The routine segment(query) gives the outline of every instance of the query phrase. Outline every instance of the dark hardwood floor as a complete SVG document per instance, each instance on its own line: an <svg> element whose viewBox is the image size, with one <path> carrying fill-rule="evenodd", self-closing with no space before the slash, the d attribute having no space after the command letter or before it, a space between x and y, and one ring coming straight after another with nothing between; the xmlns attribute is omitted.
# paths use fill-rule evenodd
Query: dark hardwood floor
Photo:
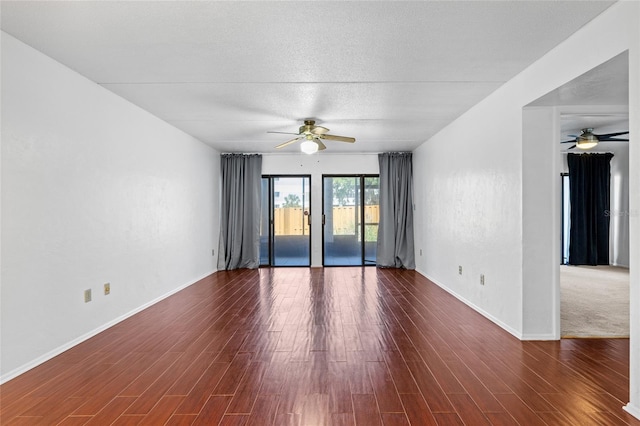
<svg viewBox="0 0 640 426"><path fill-rule="evenodd" d="M622 425L640 423L621 409L628 400L629 343L628 339L564 340L557 342L521 342L413 271L356 267L352 268L285 268L218 272L1 386L1 425L27 424L166 425L380 425Z"/></svg>

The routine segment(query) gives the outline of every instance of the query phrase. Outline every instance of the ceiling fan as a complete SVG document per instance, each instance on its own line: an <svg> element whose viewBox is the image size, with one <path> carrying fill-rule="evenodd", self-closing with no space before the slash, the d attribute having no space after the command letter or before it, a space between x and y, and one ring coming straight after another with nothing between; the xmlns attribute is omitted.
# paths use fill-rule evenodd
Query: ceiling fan
<svg viewBox="0 0 640 426"><path fill-rule="evenodd" d="M574 137L574 139L560 142L563 144L566 143L574 143L574 145L568 148L569 150L577 147L581 149L589 149L595 147L600 142L628 142L630 139L624 139L616 138L616 136L624 135L630 133L627 131L618 132L603 134L593 134L593 128L583 128L580 135L567 135L570 137Z"/></svg>
<svg viewBox="0 0 640 426"><path fill-rule="evenodd" d="M328 140L351 143L355 143L355 138L327 134L330 130L321 126L316 126L314 120L305 120L304 125L300 127L298 133L294 133L270 131L269 133L291 134L298 135L294 138L278 145L275 148L279 149L294 143L299 140L304 140L301 144L301 151L308 154L312 154L320 150L327 149L322 140Z"/></svg>

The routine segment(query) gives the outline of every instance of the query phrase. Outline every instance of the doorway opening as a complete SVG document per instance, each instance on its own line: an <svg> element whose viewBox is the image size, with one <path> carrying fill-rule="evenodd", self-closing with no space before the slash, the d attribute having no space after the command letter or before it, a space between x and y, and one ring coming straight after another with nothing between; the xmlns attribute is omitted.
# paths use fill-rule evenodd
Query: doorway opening
<svg viewBox="0 0 640 426"><path fill-rule="evenodd" d="M379 217L379 175L323 175L322 195L323 203L323 266L363 266L376 264L377 240Z"/></svg>
<svg viewBox="0 0 640 426"><path fill-rule="evenodd" d="M267 175L262 177L262 198L260 232L260 266L310 266L311 258L311 177L307 175Z"/></svg>

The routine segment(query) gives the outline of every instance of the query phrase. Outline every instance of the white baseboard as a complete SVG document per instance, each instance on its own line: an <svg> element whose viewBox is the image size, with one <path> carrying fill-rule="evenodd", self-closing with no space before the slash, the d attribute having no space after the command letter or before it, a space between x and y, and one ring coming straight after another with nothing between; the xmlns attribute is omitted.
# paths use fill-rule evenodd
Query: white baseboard
<svg viewBox="0 0 640 426"><path fill-rule="evenodd" d="M27 363L5 374L0 377L0 385L32 369L96 335L153 305L190 286L204 278L218 271L214 270L213 272L209 272L194 280L184 284L124 314L88 332Z"/></svg>
<svg viewBox="0 0 640 426"><path fill-rule="evenodd" d="M640 408L633 406L630 402L623 406L624 410L636 418L640 420Z"/></svg>
<svg viewBox="0 0 640 426"><path fill-rule="evenodd" d="M522 334L520 338L520 340L527 341L546 341L559 340L561 339L557 336L553 334Z"/></svg>
<svg viewBox="0 0 640 426"><path fill-rule="evenodd" d="M526 336L511 327L465 298L423 272L418 269L415 270L429 280L457 299L482 315L520 340L554 340L547 338L532 338L532 336Z"/></svg>
<svg viewBox="0 0 640 426"><path fill-rule="evenodd" d="M630 266L627 264L622 264L613 262L612 264L611 262L611 266L619 267L621 268L630 269Z"/></svg>

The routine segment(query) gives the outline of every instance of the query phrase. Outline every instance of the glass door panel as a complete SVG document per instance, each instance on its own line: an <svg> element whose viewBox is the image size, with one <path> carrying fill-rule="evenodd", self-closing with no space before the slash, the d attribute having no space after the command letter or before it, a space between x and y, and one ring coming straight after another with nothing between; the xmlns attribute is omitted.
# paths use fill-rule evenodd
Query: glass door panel
<svg viewBox="0 0 640 426"><path fill-rule="evenodd" d="M360 186L358 177L323 177L324 219L324 266L349 265L362 265L361 249L359 241L361 224L360 215Z"/></svg>
<svg viewBox="0 0 640 426"><path fill-rule="evenodd" d="M376 254L378 219L378 178L366 176L323 176L323 262L324 266L376 265Z"/></svg>
<svg viewBox="0 0 640 426"><path fill-rule="evenodd" d="M263 177L261 181L261 210L260 233L260 265L270 265L270 240L271 242L270 233L270 219L271 215L270 202L270 179Z"/></svg>
<svg viewBox="0 0 640 426"><path fill-rule="evenodd" d="M377 240L379 220L379 177L365 177L363 178L364 186L364 265L375 265L377 252Z"/></svg>
<svg viewBox="0 0 640 426"><path fill-rule="evenodd" d="M272 212L272 266L310 266L310 177L280 177L272 177L272 203L273 207Z"/></svg>

